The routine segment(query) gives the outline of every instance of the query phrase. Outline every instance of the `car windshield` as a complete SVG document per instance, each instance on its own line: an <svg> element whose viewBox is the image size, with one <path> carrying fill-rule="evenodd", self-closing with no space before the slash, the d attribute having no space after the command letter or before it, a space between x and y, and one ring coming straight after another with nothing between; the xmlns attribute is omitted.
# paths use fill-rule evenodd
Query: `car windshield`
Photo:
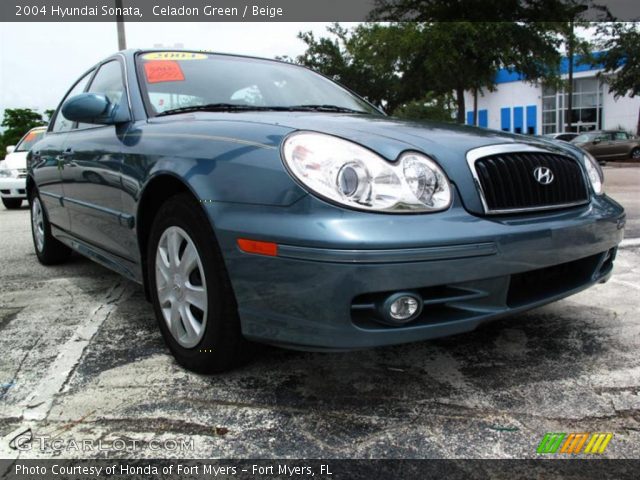
<svg viewBox="0 0 640 480"><path fill-rule="evenodd" d="M381 114L374 107L328 79L305 68L275 61L191 52L149 52L137 56L138 75L142 85L148 112L152 116L194 110L231 111L260 110L302 110L307 111Z"/></svg>
<svg viewBox="0 0 640 480"><path fill-rule="evenodd" d="M16 147L14 151L18 152L23 151L29 151L34 144L41 139L45 132L45 130L32 130L25 135L21 140Z"/></svg>

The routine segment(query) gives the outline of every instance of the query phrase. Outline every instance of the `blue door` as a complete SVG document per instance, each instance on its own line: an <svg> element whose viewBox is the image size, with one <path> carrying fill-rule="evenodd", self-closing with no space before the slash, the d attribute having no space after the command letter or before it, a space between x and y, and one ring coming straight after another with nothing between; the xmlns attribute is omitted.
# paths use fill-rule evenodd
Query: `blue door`
<svg viewBox="0 0 640 480"><path fill-rule="evenodd" d="M501 108L501 130L506 132L510 132L511 130L511 108L507 107L503 108Z"/></svg>
<svg viewBox="0 0 640 480"><path fill-rule="evenodd" d="M478 115L478 123L480 127L487 128L488 126L488 110L484 109L483 110L479 110Z"/></svg>
<svg viewBox="0 0 640 480"><path fill-rule="evenodd" d="M65 202L70 214L71 230L74 235L90 244L119 255L124 258L131 259L131 250L125 247L125 240L131 227L131 219L122 213L122 162L126 147L123 142L123 133L128 127L129 123L122 125L110 125L80 124L68 133L65 149L66 153L62 177L65 194ZM118 60L112 60L101 65L92 81L88 91L105 95L111 103L118 105L127 100L121 65Z"/></svg>
<svg viewBox="0 0 640 480"><path fill-rule="evenodd" d="M531 105L526 107L526 121L527 129L526 133L532 135L537 135L537 109L536 105Z"/></svg>
<svg viewBox="0 0 640 480"><path fill-rule="evenodd" d="M68 210L63 201L65 194L62 175L65 159L68 153L64 151L67 138L75 123L65 118L59 110L66 99L85 91L93 72L93 69L78 80L65 96L52 120L52 124L47 133L32 152L31 165L35 181L38 186L41 201L44 205L50 223L65 230L70 230L70 219Z"/></svg>
<svg viewBox="0 0 640 480"><path fill-rule="evenodd" d="M524 111L523 107L514 107L514 133L523 133L524 123Z"/></svg>

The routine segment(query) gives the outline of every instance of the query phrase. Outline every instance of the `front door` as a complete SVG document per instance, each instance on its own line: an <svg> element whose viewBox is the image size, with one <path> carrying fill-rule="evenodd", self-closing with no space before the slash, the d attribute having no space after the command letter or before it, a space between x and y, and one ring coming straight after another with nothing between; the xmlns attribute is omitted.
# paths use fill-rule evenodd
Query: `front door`
<svg viewBox="0 0 640 480"><path fill-rule="evenodd" d="M66 138L64 153L64 165L62 176L65 194L65 202L70 212L72 233L80 239L128 259L131 257L129 250L123 247L126 230L130 229L130 219L123 214L121 194L122 186L122 162L125 147L121 139L129 125L109 125L79 124ZM101 65L90 85L88 92L106 95L111 103L118 104L128 101L119 60L112 60Z"/></svg>
<svg viewBox="0 0 640 480"><path fill-rule="evenodd" d="M68 98L84 92L93 73L92 69L78 80L68 92L60 104L53 118L52 123L47 133L40 142L36 144L35 148L31 154L30 167L42 201L50 223L64 230L70 230L70 220L68 212L64 205L64 198L65 194L62 181L62 170L64 166L64 149L67 137L74 126L73 122L65 118L60 111L62 105Z"/></svg>

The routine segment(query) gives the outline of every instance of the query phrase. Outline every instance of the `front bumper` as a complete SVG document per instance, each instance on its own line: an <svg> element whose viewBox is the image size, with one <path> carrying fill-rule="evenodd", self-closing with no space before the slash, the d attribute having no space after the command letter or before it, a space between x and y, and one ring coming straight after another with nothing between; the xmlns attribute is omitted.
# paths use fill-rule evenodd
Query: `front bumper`
<svg viewBox="0 0 640 480"><path fill-rule="evenodd" d="M610 277L618 243L622 240L625 217L623 208L608 197L594 198L589 205L560 211L505 217L477 217L466 212L457 197L450 211L427 215L393 215L356 212L335 207L308 196L288 208L215 203L206 207L216 231L236 297L244 336L253 340L294 348L314 350L345 350L409 342L439 337L472 330L484 322L539 306L570 295ZM394 292L409 292L422 298L425 306L421 316L405 326L389 326L380 322L380 304ZM236 246L237 237L274 242L279 245L277 258L242 253Z"/></svg>
<svg viewBox="0 0 640 480"><path fill-rule="evenodd" d="M0 196L3 198L19 198L26 199L26 178L10 178L0 177Z"/></svg>

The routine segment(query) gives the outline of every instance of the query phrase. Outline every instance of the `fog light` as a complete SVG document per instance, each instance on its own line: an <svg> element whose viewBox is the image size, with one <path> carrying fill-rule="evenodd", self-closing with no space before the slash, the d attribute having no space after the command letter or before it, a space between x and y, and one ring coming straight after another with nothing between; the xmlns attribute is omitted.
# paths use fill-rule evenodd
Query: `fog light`
<svg viewBox="0 0 640 480"><path fill-rule="evenodd" d="M417 299L411 296L401 296L391 303L389 309L389 313L392 318L396 320L404 321L412 317L418 310L419 305Z"/></svg>
<svg viewBox="0 0 640 480"><path fill-rule="evenodd" d="M377 320L388 325L398 326L403 325L417 318L421 313L423 306L423 302L420 296L411 292L397 292L387 297L385 301L378 305L378 311L379 315Z"/></svg>

